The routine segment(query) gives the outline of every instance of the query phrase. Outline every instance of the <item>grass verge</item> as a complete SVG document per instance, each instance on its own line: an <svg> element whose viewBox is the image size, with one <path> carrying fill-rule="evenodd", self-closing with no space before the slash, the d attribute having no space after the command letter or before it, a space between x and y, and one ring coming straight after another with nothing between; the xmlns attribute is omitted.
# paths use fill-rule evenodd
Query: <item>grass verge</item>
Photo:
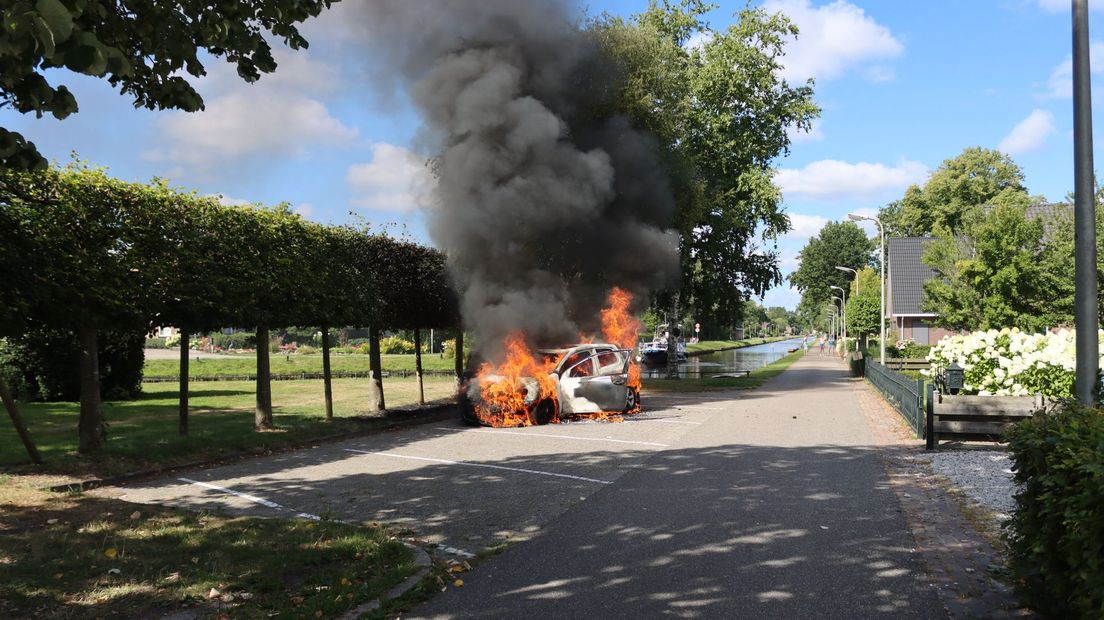
<svg viewBox="0 0 1104 620"><path fill-rule="evenodd" d="M206 377L252 375L256 373L256 359L254 355L192 359L189 363L189 374L193 377ZM322 355L272 354L269 360L272 374L322 373ZM370 369L368 355L350 354L333 354L331 358L331 371L366 372ZM144 363L144 377L177 377L179 373L179 359L150 359ZM383 371L413 371L415 363L414 355L389 354L381 356ZM429 370L454 370L454 357L426 353L423 357L423 368Z"/></svg>
<svg viewBox="0 0 1104 620"><path fill-rule="evenodd" d="M642 385L645 396L649 393L676 392L693 392L713 390L738 389L751 389L759 387L765 382L781 373L804 355L802 351L797 351L758 369L752 370L749 377L727 378L710 378L706 377L694 378L666 379L643 379Z"/></svg>
<svg viewBox="0 0 1104 620"><path fill-rule="evenodd" d="M152 618L175 612L195 611L195 617L236 618L333 618L365 601L374 600L417 571L413 553L383 529L335 523L235 517L188 512L84 495L59 495L8 483L0 487L0 616L11 618L48 617L81 618Z"/></svg>
<svg viewBox="0 0 1104 620"><path fill-rule="evenodd" d="M11 425L0 421L0 470L11 473L40 472L66 473L86 477L107 476L301 444L323 436L359 430L385 423L381 417L364 417L363 404L368 398L368 381L363 379L334 379L335 418L328 423L324 417L322 380L272 382L274 418L278 431L258 433L252 429L256 386L251 382L227 382L193 384L190 393L189 436L181 438L177 429L177 385L169 383L147 383L138 399L104 403L103 409L108 425L108 436L101 453L91 457L77 455L78 403L20 403L19 408L46 463L42 471L27 464L27 456ZM393 408L416 403L416 385L413 379L394 379L383 382L388 406ZM425 378L426 399L431 400L451 398L455 389L452 378Z"/></svg>

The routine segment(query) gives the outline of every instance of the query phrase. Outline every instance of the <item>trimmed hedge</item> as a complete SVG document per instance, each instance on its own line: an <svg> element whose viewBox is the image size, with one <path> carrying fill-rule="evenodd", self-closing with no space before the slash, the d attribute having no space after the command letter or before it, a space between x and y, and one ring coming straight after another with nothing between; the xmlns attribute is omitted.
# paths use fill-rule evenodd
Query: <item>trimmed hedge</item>
<svg viewBox="0 0 1104 620"><path fill-rule="evenodd" d="M1006 526L1005 538L1009 545L1010 567L1023 601L1047 617L1096 619L1104 618L1104 411L1068 402L1052 412L1044 412L1010 428L1007 434L1019 490L1015 497L1017 508Z"/></svg>

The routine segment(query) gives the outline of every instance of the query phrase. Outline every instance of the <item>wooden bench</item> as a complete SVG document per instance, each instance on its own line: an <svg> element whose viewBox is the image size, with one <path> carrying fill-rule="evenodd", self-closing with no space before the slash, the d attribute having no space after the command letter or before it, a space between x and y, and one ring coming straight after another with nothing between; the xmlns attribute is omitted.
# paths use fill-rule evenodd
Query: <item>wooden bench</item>
<svg viewBox="0 0 1104 620"><path fill-rule="evenodd" d="M1022 397L992 396L958 396L935 394L927 408L927 449L932 450L936 449L940 440L955 439L977 441L1001 441L1006 426L1030 417L1047 404L1041 395Z"/></svg>

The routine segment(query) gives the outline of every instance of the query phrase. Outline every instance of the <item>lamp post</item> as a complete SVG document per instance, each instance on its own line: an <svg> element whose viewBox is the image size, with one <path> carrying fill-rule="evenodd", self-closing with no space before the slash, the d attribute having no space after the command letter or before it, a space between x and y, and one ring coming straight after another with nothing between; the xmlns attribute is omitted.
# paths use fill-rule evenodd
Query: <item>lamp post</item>
<svg viewBox="0 0 1104 620"><path fill-rule="evenodd" d="M885 292L886 270L885 253L886 255L885 240L885 234L883 225L879 218L864 216L856 214L849 214L848 217L851 221L874 221L879 228L881 261L880 266L881 271L880 276L881 289L880 298L880 336L879 340L880 352L880 363L884 365L885 361L886 319L886 299Z"/></svg>
<svg viewBox="0 0 1104 620"><path fill-rule="evenodd" d="M840 297L832 295L832 300L840 302L839 319L837 323L838 327L837 331L839 336L842 337L845 345L846 334L845 313L843 301Z"/></svg>
<svg viewBox="0 0 1104 620"><path fill-rule="evenodd" d="M856 291L856 295L858 295L860 291L859 286L858 272L854 269L842 266L836 266L835 269L843 271L848 272L854 275L855 277Z"/></svg>
<svg viewBox="0 0 1104 620"><path fill-rule="evenodd" d="M840 291L842 298L841 302L842 324L842 333L845 346L845 351L849 353L849 345L847 345L847 333L846 310L846 291L842 287L830 285L830 288Z"/></svg>
<svg viewBox="0 0 1104 620"><path fill-rule="evenodd" d="M1099 362L1098 324L1097 307L1098 300L1094 184L1093 171L1091 88L1087 0L1072 0L1073 49L1072 60L1073 73L1075 184L1075 278L1076 372L1074 389L1078 400L1085 405L1093 405Z"/></svg>

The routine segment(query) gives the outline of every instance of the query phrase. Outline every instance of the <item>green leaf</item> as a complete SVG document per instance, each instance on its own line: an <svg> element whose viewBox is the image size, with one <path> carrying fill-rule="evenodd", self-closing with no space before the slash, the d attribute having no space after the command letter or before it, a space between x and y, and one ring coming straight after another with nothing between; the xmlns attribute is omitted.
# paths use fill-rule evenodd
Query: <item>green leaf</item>
<svg viewBox="0 0 1104 620"><path fill-rule="evenodd" d="M36 9L53 34L54 41L59 43L68 39L73 31L74 14L59 0L37 0Z"/></svg>

